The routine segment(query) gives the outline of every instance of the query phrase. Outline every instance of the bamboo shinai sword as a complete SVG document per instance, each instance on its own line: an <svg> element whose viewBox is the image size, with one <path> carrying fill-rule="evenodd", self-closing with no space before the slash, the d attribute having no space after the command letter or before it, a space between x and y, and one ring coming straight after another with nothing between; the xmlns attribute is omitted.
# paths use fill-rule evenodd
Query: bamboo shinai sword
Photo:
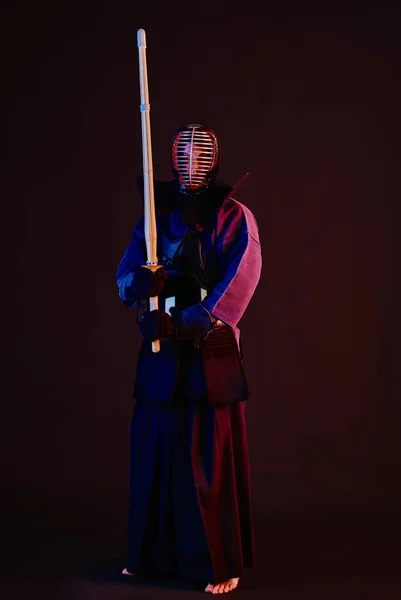
<svg viewBox="0 0 401 600"><path fill-rule="evenodd" d="M137 33L137 38L139 58L140 92L140 104L143 154L144 194L144 230L146 243L147 257L146 268L155 271L159 268L157 254L157 235L155 211L152 155L150 121L150 110L148 84L146 54L146 37L144 29L139 29ZM149 310L158 310L158 296L149 298ZM160 348L160 340L152 341L152 352L159 352Z"/></svg>

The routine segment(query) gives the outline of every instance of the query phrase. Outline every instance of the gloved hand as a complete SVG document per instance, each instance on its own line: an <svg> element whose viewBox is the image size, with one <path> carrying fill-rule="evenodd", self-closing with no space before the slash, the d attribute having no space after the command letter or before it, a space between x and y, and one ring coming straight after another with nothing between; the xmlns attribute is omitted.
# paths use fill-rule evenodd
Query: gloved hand
<svg viewBox="0 0 401 600"><path fill-rule="evenodd" d="M201 303L197 303L181 311L174 308L171 309L172 319L177 339L181 340L190 339L204 335L213 329L214 323L214 319L211 314L207 311Z"/></svg>
<svg viewBox="0 0 401 600"><path fill-rule="evenodd" d="M152 310L144 313L139 323L139 326L141 333L145 340L151 342L160 339L174 339L176 336L172 320L168 313L162 310Z"/></svg>
<svg viewBox="0 0 401 600"><path fill-rule="evenodd" d="M145 340L152 341L159 339L176 339L180 340L191 339L205 334L213 329L214 321L209 312L199 303L181 311L171 308L172 318L165 311L159 310L148 311L144 313L139 324L140 330Z"/></svg>
<svg viewBox="0 0 401 600"><path fill-rule="evenodd" d="M161 265L155 272L146 267L142 266L135 269L133 276L132 289L134 295L140 295L144 297L151 297L158 296L163 291L164 283L167 278L167 273Z"/></svg>

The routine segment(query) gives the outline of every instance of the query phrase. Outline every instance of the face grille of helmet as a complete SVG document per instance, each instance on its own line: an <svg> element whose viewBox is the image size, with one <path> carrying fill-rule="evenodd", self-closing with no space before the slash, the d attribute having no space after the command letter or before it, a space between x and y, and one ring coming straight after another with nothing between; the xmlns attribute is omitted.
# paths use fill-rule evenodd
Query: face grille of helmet
<svg viewBox="0 0 401 600"><path fill-rule="evenodd" d="M217 165L218 157L218 152L217 137L212 134L214 133L199 125L189 125L177 133L173 140L172 147L172 157L173 167L177 173L180 184L187 190L196 190L203 186L207 181L211 171Z"/></svg>

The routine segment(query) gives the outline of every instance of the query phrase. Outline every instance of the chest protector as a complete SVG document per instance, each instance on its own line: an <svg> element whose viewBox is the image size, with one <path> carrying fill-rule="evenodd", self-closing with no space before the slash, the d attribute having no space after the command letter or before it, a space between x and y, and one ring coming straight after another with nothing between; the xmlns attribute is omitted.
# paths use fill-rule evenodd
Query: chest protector
<svg viewBox="0 0 401 600"><path fill-rule="evenodd" d="M163 292L159 297L159 302L164 302L167 312L169 307L175 306L179 311L202 301L218 280L218 275L216 267L209 264L203 251L202 240L202 234L194 228L184 228L180 236L174 237L168 232L161 231L158 239L159 243L158 255L160 264L164 267L168 275Z"/></svg>

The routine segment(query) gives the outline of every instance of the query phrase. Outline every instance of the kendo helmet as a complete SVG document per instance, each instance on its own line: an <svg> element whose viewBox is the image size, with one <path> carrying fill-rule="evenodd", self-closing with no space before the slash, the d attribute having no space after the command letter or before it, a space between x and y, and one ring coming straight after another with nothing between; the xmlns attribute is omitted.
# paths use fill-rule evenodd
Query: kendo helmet
<svg viewBox="0 0 401 600"><path fill-rule="evenodd" d="M174 176L178 182L181 192L190 195L196 195L206 190L214 181L218 171L220 162L220 142L214 130L199 124L189 124L178 129L173 136L171 146L172 168Z"/></svg>

